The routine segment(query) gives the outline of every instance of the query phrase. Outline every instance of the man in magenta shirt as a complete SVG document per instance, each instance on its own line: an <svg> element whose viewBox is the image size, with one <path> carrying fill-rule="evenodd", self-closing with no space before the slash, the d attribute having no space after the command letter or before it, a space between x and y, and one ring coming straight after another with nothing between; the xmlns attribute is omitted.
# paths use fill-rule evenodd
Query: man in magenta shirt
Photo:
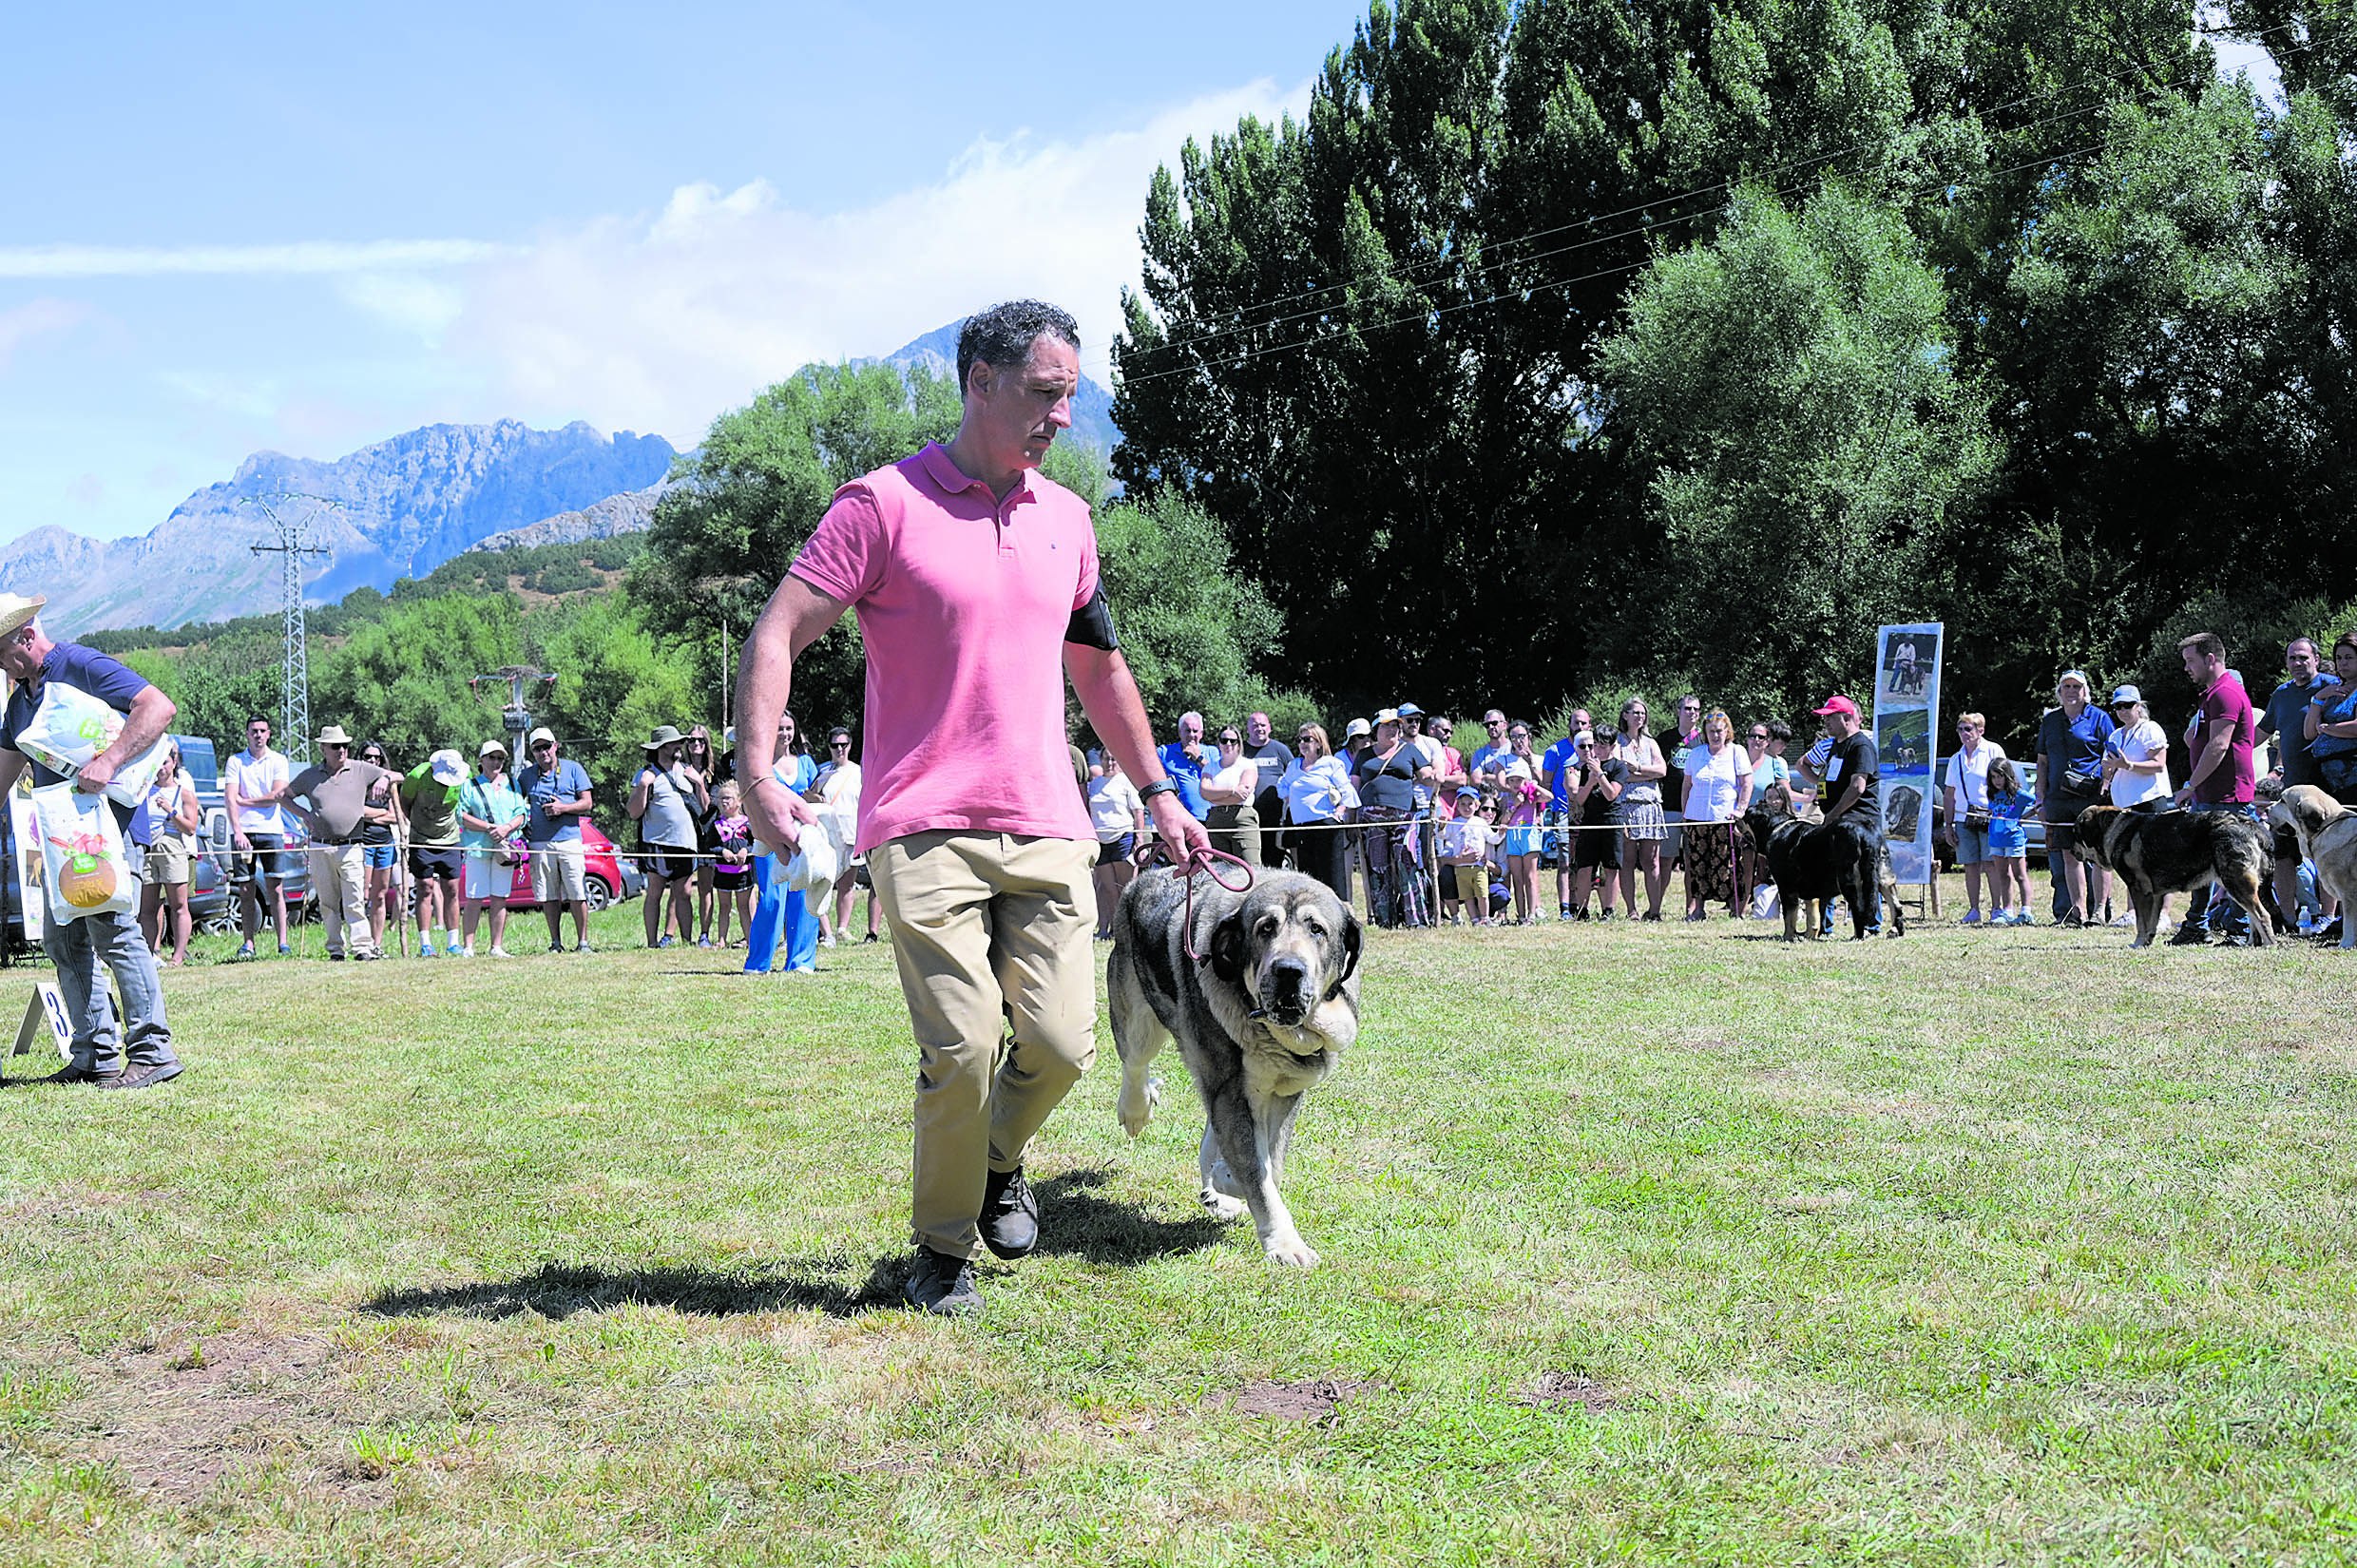
<svg viewBox="0 0 2357 1568"><path fill-rule="evenodd" d="M853 607L867 650L865 774L855 833L892 931L895 960L918 1045L912 1217L917 1254L903 1295L919 1310L954 1315L982 1306L970 1266L985 1247L1006 1259L1036 1246L1039 1214L1022 1169L1033 1135L1093 1060L1096 837L1083 796L1073 788L1063 708L1066 676L1095 730L1136 783L1164 841L1184 851L1209 843L1171 789L1103 602L1091 516L1082 500L1035 472L1069 413L1079 377L1077 326L1066 313L1037 301L1012 301L968 319L957 353L964 414L956 437L844 486L758 620L743 651L738 776L755 781L744 802L757 837L791 851L817 812L772 778L772 746L795 657ZM1003 1065L996 1061L1002 1033L1013 1037Z"/></svg>
<svg viewBox="0 0 2357 1568"><path fill-rule="evenodd" d="M2174 803L2198 813L2232 813L2261 823L2254 798L2255 714L2244 686L2227 667L2227 651L2220 638L2209 632L2183 638L2178 645L2186 673L2200 695L2198 730L2193 740L2194 757L2187 785L2176 793ZM2192 895L2192 908L2172 940L2173 945L2201 945L2207 942L2210 895L2206 889ZM2229 947L2250 947L2253 939L2249 920L2239 907L2228 901L2220 917L2225 922Z"/></svg>

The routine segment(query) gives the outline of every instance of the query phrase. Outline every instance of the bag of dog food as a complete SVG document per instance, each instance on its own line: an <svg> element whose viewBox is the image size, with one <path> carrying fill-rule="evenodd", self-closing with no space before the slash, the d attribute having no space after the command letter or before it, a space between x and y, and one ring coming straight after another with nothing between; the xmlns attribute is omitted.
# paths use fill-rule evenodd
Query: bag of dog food
<svg viewBox="0 0 2357 1568"><path fill-rule="evenodd" d="M115 743L127 718L95 697L67 683L53 680L47 683L32 718L17 737L17 749L49 769L70 777L101 752ZM138 756L121 763L105 793L124 805L136 808L144 803L161 765L168 740L161 737Z"/></svg>
<svg viewBox="0 0 2357 1568"><path fill-rule="evenodd" d="M113 809L104 796L84 792L69 782L34 789L32 798L42 842L47 885L58 921L66 924L91 913L134 911L139 893Z"/></svg>

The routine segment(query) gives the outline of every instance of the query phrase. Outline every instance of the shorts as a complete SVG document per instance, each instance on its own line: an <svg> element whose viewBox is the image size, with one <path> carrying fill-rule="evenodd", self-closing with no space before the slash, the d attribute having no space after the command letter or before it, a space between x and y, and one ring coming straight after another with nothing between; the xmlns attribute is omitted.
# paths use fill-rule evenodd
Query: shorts
<svg viewBox="0 0 2357 1568"><path fill-rule="evenodd" d="M535 897L544 904L585 901L584 849L581 839L574 839L530 845L531 884Z"/></svg>
<svg viewBox="0 0 2357 1568"><path fill-rule="evenodd" d="M397 846L387 844L364 844L364 864L370 870L390 870L396 866L398 856Z"/></svg>
<svg viewBox="0 0 2357 1568"><path fill-rule="evenodd" d="M1133 832L1127 832L1113 840L1101 841L1097 864L1101 866L1115 864L1128 859L1135 851L1137 835Z"/></svg>
<svg viewBox="0 0 2357 1568"><path fill-rule="evenodd" d="M1975 866L1990 858L1989 832L1987 827L1976 827L1967 822L1956 824L1957 861L1960 866Z"/></svg>
<svg viewBox="0 0 2357 1568"><path fill-rule="evenodd" d="M513 890L514 867L496 865L493 858L497 851L490 850L467 850L465 853L465 865L463 895L468 900L506 900Z"/></svg>
<svg viewBox="0 0 2357 1568"><path fill-rule="evenodd" d="M1448 895L1462 903L1471 904L1477 916L1483 913L1486 904L1486 867L1480 863L1455 865L1446 869L1452 874L1452 882L1448 889Z"/></svg>
<svg viewBox="0 0 2357 1568"><path fill-rule="evenodd" d="M457 846L412 846L409 853L409 869L413 876L420 879L458 880L463 874L463 852Z"/></svg>
<svg viewBox="0 0 2357 1568"><path fill-rule="evenodd" d="M252 850L233 851L233 881L240 883L259 881L281 885L294 874L295 853L284 849L285 834L252 832L247 835Z"/></svg>
<svg viewBox="0 0 2357 1568"><path fill-rule="evenodd" d="M192 855L188 840L184 836L175 833L163 836L147 848L142 878L145 885L158 887L185 886L191 882Z"/></svg>
<svg viewBox="0 0 2357 1568"><path fill-rule="evenodd" d="M1511 857L1540 853L1544 836L1543 829L1534 826L1507 827L1504 836L1504 852Z"/></svg>
<svg viewBox="0 0 2357 1568"><path fill-rule="evenodd" d="M675 846L654 845L642 841L638 847L637 856L644 875L668 881L692 876L697 862L695 851Z"/></svg>
<svg viewBox="0 0 2357 1568"><path fill-rule="evenodd" d="M728 869L716 866L714 870L713 885L716 890L726 892L751 889L753 886L753 873L750 867Z"/></svg>
<svg viewBox="0 0 2357 1568"><path fill-rule="evenodd" d="M1581 830L1574 833L1574 869L1619 870L1622 865L1622 836L1620 832L1606 831L1600 826Z"/></svg>
<svg viewBox="0 0 2357 1568"><path fill-rule="evenodd" d="M2098 794L2079 794L2062 792L2048 795L2041 817L2046 825L2046 850L2051 854L2067 854L2075 842L2074 826L2079 813L2087 808L2102 802Z"/></svg>

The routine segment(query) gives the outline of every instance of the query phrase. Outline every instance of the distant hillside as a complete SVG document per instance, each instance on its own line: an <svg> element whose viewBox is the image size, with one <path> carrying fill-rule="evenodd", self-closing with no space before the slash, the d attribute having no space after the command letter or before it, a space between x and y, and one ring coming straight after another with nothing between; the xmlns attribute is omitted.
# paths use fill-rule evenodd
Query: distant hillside
<svg viewBox="0 0 2357 1568"><path fill-rule="evenodd" d="M1072 404L1073 424L1067 435L1094 448L1102 455L1109 455L1119 439L1119 430L1111 419L1112 393L1083 374ZM943 326L917 338L884 358L884 362L902 369L920 362L936 374L955 382L957 343L963 320Z"/></svg>
<svg viewBox="0 0 2357 1568"><path fill-rule="evenodd" d="M259 452L242 463L231 480L196 492L148 535L97 542L50 526L0 545L0 589L48 596L49 625L67 635L144 623L165 627L263 611L278 602L279 557L253 554L250 545L276 542L267 519L245 499L293 491L340 503L341 510L316 507L316 541L333 551L306 580L307 598L331 602L360 586L385 591L403 576L420 576L487 537L584 507L661 482L676 453L662 437L622 432L609 439L583 422L546 432L505 420L489 426L427 426L329 462Z"/></svg>
<svg viewBox="0 0 2357 1568"><path fill-rule="evenodd" d="M534 548L560 544L600 540L646 529L650 526L657 502L669 487L667 482L608 497L584 508L546 518L524 527L489 536L469 547L476 551L505 551Z"/></svg>

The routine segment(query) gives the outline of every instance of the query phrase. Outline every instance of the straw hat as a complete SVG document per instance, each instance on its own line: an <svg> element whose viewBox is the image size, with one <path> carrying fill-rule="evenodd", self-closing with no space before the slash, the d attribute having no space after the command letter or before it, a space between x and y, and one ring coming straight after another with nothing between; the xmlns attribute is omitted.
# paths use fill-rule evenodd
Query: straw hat
<svg viewBox="0 0 2357 1568"><path fill-rule="evenodd" d="M0 636L12 634L35 619L46 603L46 596L25 597L10 593L0 593Z"/></svg>
<svg viewBox="0 0 2357 1568"><path fill-rule="evenodd" d="M317 744L350 747L355 743L341 726L332 724L319 733L316 738Z"/></svg>

